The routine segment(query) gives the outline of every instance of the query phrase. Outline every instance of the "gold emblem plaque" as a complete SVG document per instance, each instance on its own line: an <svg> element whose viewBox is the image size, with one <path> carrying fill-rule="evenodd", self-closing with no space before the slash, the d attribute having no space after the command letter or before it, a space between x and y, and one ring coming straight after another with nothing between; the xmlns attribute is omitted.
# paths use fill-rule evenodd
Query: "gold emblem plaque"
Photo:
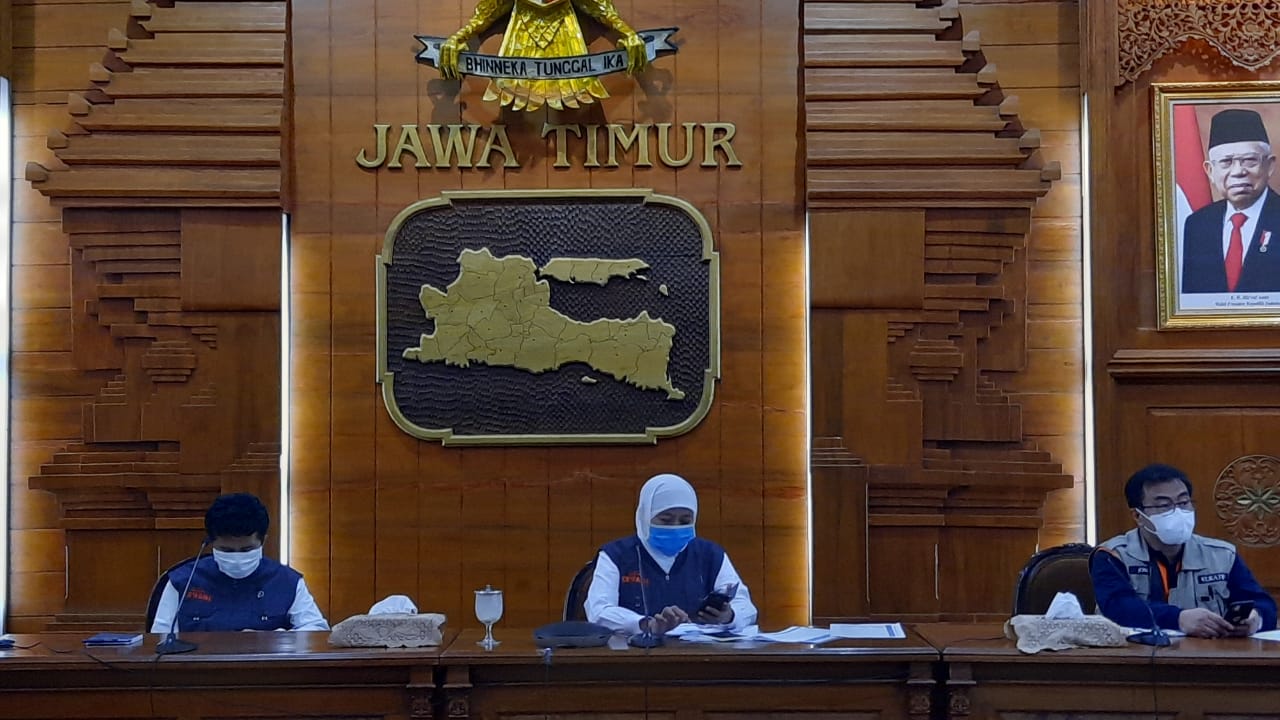
<svg viewBox="0 0 1280 720"><path fill-rule="evenodd" d="M388 412L399 427L418 438L439 440L448 445L650 443L691 430L709 411L719 370L719 260L706 219L688 202L642 189L628 190L455 191L405 207L390 224L378 262L378 378Z"/></svg>

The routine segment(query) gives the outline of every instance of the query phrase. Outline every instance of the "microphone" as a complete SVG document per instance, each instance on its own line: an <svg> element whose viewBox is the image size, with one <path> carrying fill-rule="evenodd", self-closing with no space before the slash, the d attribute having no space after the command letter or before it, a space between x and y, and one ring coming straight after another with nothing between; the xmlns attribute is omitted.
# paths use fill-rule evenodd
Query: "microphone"
<svg viewBox="0 0 1280 720"><path fill-rule="evenodd" d="M193 651L199 647L195 643L178 639L176 627L181 608L194 577L199 560L212 539L206 536L203 540L199 550L194 560L192 569L175 609L168 633L165 639L156 646L155 653L159 655L178 654Z"/></svg>
<svg viewBox="0 0 1280 720"><path fill-rule="evenodd" d="M645 617L649 619L649 627L629 637L628 644L634 647L648 649L662 646L664 641L663 636L652 634L653 617L650 613L645 590L646 583L643 574L643 560L639 544L636 548L638 574L640 578L640 590L642 598L642 607Z"/></svg>

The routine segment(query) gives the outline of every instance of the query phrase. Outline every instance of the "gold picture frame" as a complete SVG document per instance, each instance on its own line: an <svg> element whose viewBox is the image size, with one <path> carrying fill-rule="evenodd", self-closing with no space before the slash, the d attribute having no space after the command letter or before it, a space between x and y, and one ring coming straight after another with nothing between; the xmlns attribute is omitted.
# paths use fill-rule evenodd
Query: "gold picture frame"
<svg viewBox="0 0 1280 720"><path fill-rule="evenodd" d="M1280 138L1280 82L1235 82L1227 83L1166 83L1153 85L1153 127L1157 257L1157 302L1160 329L1275 327L1280 325L1280 191L1280 178L1271 138Z"/></svg>

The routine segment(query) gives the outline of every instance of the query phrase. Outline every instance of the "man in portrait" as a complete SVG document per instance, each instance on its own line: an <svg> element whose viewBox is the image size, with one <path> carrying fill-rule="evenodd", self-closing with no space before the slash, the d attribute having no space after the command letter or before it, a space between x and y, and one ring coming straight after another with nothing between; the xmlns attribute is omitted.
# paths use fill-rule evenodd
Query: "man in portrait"
<svg viewBox="0 0 1280 720"><path fill-rule="evenodd" d="M1194 212L1186 220L1183 240L1182 293L1263 293L1280 291L1280 197L1268 187L1276 163L1261 116L1252 109L1227 109L1214 115L1211 122L1208 156L1203 168L1221 199Z"/></svg>

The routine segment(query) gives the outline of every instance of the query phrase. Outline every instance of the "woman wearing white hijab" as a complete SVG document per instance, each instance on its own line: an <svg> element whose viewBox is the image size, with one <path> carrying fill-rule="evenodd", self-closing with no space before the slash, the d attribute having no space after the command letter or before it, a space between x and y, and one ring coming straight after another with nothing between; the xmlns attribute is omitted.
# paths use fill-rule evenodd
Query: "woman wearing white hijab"
<svg viewBox="0 0 1280 720"><path fill-rule="evenodd" d="M739 629L755 623L758 614L749 593L725 551L716 543L694 536L698 497L689 482L674 474L660 474L649 479L641 489L636 515L636 535L614 541L601 548L584 606L588 620L625 633L649 632L660 634L683 622L729 625ZM702 599L715 590L733 596L721 610L702 606Z"/></svg>

